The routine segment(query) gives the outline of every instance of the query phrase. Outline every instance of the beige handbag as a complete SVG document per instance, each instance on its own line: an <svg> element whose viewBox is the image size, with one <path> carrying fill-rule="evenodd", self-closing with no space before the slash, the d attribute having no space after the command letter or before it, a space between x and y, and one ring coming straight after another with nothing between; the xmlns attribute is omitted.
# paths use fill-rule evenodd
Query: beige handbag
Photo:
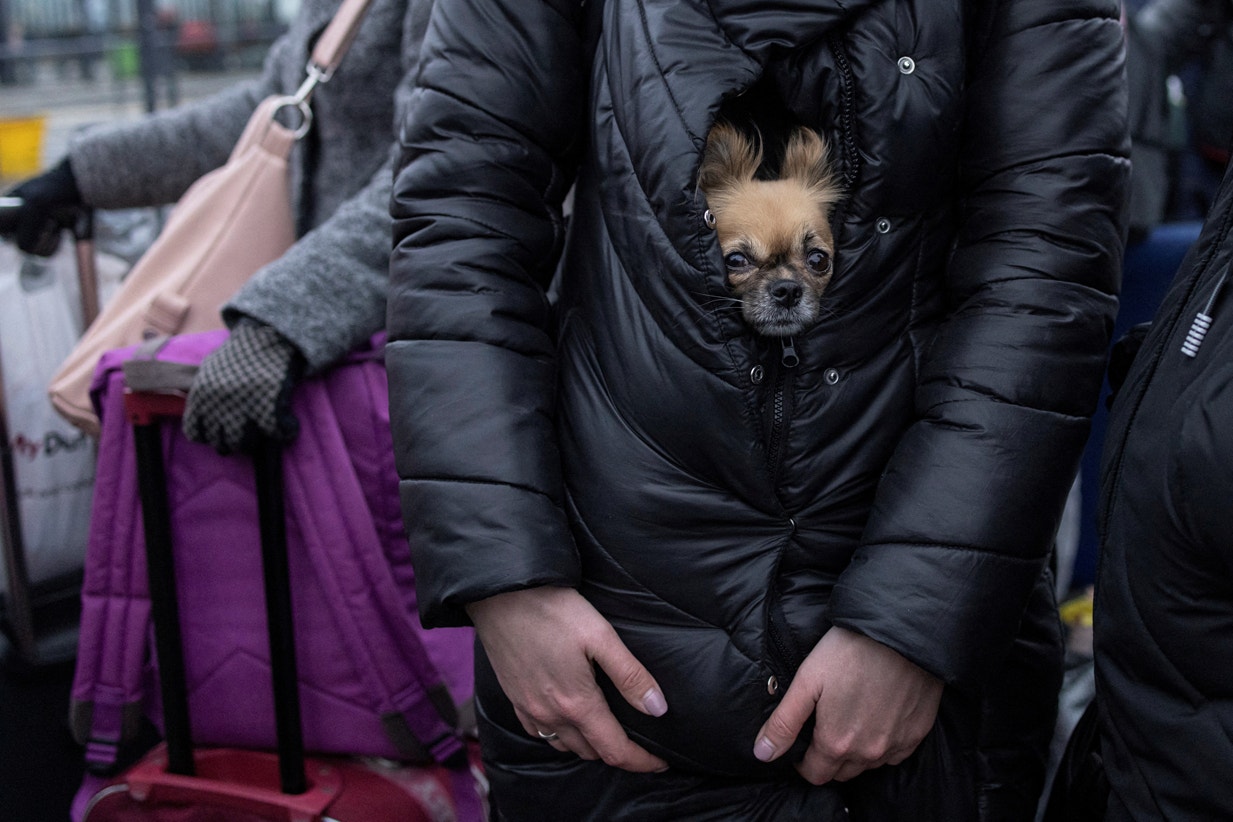
<svg viewBox="0 0 1233 822"><path fill-rule="evenodd" d="M295 221L289 196L288 158L295 142L306 134L311 125L310 97L315 86L329 79L350 44L371 0L345 0L314 48L306 79L295 95L270 97L258 105L226 164L196 180L175 206L159 236L133 268L113 297L86 330L50 382L49 392L53 406L74 425L95 436L100 426L88 391L99 359L108 350L138 344L151 337L203 331L223 327L219 309L261 267L279 258L295 241ZM299 124L294 130L276 119L283 109L297 109Z"/></svg>

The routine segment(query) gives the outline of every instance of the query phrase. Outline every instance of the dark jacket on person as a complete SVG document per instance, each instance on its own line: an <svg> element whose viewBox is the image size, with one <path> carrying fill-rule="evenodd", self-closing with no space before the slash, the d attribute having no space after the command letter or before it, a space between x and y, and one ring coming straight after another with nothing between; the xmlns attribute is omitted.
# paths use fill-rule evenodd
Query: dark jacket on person
<svg viewBox="0 0 1233 822"><path fill-rule="evenodd" d="M433 626L465 623L464 604L531 585L577 586L661 684L670 710L658 720L634 712L605 681L610 704L632 739L670 762L670 772L648 777L614 771L588 781L594 767L527 737L481 660L479 698L495 801L507 818L535 818L547 800L566 819L839 818L841 803L872 819L983 818L1032 818L1060 682L1059 628L1046 560L1096 403L1118 282L1128 150L1117 3L1104 0L976 3L969 21L960 2L785 2L620 0L598 3L460 0L435 6L394 190L395 242L388 321L392 424L424 620ZM769 110L824 132L847 192L835 216L836 268L820 323L789 341L755 337L728 296L720 253L696 181L705 137L718 116L744 108ZM883 642L949 684L937 732L905 766L880 769L845 786L810 787L784 760L764 765L752 755L755 737L807 653L832 624ZM573 212L567 229L560 209L580 158Z"/></svg>
<svg viewBox="0 0 1233 822"><path fill-rule="evenodd" d="M1180 268L1128 372L1111 410L1102 460L1099 512L1100 556L1096 586L1094 625L1097 699L1102 730L1101 752L1110 789L1106 820L1226 820L1233 809L1233 735L1233 682L1228 673L1233 653L1233 385L1233 285L1227 281L1233 260L1233 177L1228 172L1199 239Z"/></svg>

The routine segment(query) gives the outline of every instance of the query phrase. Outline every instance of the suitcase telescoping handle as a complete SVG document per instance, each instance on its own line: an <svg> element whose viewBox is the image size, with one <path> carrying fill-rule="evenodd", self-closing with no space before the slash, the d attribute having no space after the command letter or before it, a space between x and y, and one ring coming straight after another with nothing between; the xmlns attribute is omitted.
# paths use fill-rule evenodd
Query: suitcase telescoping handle
<svg viewBox="0 0 1233 822"><path fill-rule="evenodd" d="M145 534L150 597L158 659L169 773L192 776L195 771L173 554L171 520L162 442L162 424L166 419L182 417L185 400L181 393L130 392L125 395L126 414L133 427ZM302 794L308 790L299 698L283 488L281 447L272 439L264 439L253 453L256 484L272 674L281 789L285 794Z"/></svg>

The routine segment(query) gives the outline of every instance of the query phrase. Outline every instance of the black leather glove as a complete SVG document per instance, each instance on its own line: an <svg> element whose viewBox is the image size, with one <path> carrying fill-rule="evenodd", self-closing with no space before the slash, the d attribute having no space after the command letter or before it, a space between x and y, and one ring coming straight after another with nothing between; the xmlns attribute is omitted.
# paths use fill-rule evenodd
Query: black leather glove
<svg viewBox="0 0 1233 822"><path fill-rule="evenodd" d="M235 326L226 342L204 359L190 388L182 424L184 434L191 440L212 446L221 454L252 450L263 434L285 443L294 439L299 429L298 421L290 409L291 394L304 372L305 360L296 347L271 327L248 318L242 318Z"/></svg>
<svg viewBox="0 0 1233 822"><path fill-rule="evenodd" d="M46 257L51 256L58 248L62 231L73 226L85 205L67 157L48 171L16 186L8 195L22 200L15 214L5 220L5 234L15 240L19 248L24 252Z"/></svg>

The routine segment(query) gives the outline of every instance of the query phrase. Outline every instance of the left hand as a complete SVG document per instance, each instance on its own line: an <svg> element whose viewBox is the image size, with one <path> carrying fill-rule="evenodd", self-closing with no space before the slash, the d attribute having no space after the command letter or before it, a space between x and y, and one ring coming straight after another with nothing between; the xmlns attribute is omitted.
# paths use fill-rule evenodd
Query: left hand
<svg viewBox="0 0 1233 822"><path fill-rule="evenodd" d="M64 158L49 170L38 176L26 180L12 190L10 194L21 201L12 226L12 238L23 252L48 257L55 253L59 246L62 231L73 226L84 204L68 159Z"/></svg>
<svg viewBox="0 0 1233 822"><path fill-rule="evenodd" d="M832 780L845 781L865 771L886 764L899 764L915 750L934 725L944 683L885 645L843 628L831 627L802 664L781 703L759 732L754 751L759 760L771 761L786 752L811 714L817 716L813 737L804 759L795 767L811 784L820 785Z"/></svg>

